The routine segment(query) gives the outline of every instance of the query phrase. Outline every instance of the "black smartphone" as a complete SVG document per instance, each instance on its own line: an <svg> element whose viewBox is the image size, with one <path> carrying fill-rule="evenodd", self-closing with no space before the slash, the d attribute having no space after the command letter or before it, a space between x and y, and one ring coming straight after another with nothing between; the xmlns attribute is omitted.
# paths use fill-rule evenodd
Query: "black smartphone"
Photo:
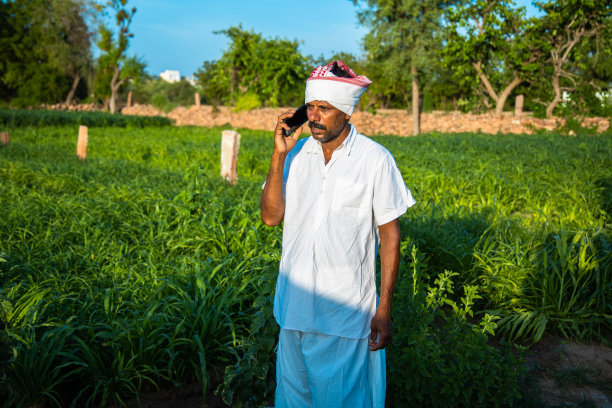
<svg viewBox="0 0 612 408"><path fill-rule="evenodd" d="M291 135L298 128L304 124L308 120L307 113L307 108L305 104L298 108L292 117L282 120L291 128L288 130L283 129L284 136L287 137Z"/></svg>

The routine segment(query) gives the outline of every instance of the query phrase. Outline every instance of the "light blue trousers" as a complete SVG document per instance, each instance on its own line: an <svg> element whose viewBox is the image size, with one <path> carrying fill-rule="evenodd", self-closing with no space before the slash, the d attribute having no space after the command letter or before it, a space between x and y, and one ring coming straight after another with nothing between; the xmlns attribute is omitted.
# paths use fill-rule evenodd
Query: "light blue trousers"
<svg viewBox="0 0 612 408"><path fill-rule="evenodd" d="M372 353L368 346L368 339L352 339L334 336L281 329L277 352L277 384L275 400L276 408L294 407L339 408L343 407L356 408L367 407L384 408L386 383L385 368L385 354L383 349Z"/></svg>

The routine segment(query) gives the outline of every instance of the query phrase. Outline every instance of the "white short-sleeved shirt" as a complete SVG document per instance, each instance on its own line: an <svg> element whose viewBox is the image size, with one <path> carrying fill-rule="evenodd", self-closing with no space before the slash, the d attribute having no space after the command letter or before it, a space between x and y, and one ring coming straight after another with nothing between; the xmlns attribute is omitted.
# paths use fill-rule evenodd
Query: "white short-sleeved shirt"
<svg viewBox="0 0 612 408"><path fill-rule="evenodd" d="M320 142L311 137L300 140L286 157L283 178L285 201L282 253L274 303L274 315L281 328L353 338L364 338L370 334L370 323L376 309L377 299L375 279L375 264L378 247L378 227L399 217L416 202L405 184L390 152L379 144L360 134L351 126L351 132L326 165Z"/></svg>

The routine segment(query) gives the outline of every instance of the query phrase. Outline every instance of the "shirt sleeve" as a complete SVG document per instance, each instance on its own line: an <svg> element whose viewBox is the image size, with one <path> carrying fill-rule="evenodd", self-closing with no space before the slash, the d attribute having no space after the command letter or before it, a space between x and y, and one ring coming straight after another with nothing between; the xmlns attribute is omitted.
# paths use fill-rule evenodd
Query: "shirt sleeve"
<svg viewBox="0 0 612 408"><path fill-rule="evenodd" d="M392 155L388 152L380 161L374 180L373 207L374 219L377 226L383 225L397 218L406 212L407 209L416 203L410 191L406 186L399 170Z"/></svg>

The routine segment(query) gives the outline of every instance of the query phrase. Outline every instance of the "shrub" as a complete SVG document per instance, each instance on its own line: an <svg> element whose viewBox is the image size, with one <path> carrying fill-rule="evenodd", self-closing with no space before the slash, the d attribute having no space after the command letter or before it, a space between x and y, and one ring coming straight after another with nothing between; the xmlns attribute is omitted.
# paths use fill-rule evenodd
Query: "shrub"
<svg viewBox="0 0 612 408"><path fill-rule="evenodd" d="M261 102L257 94L253 93L245 93L238 98L234 111L238 112L242 111L251 110L261 107Z"/></svg>
<svg viewBox="0 0 612 408"><path fill-rule="evenodd" d="M92 127L124 127L167 126L171 125L171 120L167 118L155 116L132 116L128 115L112 114L104 112L71 112L61 111L0 109L0 125L6 127L12 128L16 127L37 126L82 125Z"/></svg>
<svg viewBox="0 0 612 408"><path fill-rule="evenodd" d="M439 274L432 286L425 283L429 278L424 256L413 245L411 256L411 270L409 277L398 282L396 303L402 305L402 309L395 312L394 329L396 340L388 349L388 406L401 407L413 406L424 407L489 407L512 406L522 399L521 389L525 384L527 370L523 358L515 356L516 350L506 346L500 351L487 343L488 335L494 334L496 316L484 315L477 324L469 321L473 318L472 308L475 300L480 298L475 286L466 286L459 302L452 301L453 289L453 278L458 274L449 271ZM403 253L408 245L406 240L403 244Z"/></svg>

